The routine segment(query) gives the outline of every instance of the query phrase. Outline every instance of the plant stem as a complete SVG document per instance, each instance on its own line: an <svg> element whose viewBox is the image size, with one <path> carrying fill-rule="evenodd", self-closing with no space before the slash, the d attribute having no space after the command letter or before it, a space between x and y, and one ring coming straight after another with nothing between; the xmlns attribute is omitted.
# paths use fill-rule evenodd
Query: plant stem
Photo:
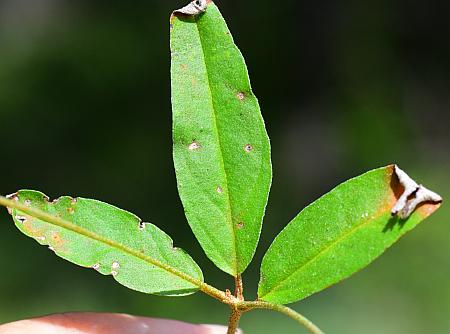
<svg viewBox="0 0 450 334"><path fill-rule="evenodd" d="M82 235L86 237L103 243L127 253L135 257L139 258L172 274L198 287L201 291L214 298L224 303L231 303L225 295L225 293L210 285L170 266L131 248L117 242L104 237L70 222L38 209L32 208L21 203L17 200L13 200L0 196L0 205L10 209L14 208L29 215L52 225L58 226ZM12 198L18 199L17 196Z"/></svg>
<svg viewBox="0 0 450 334"><path fill-rule="evenodd" d="M240 275L239 275L235 277L235 297L240 301L244 301L244 292L242 276Z"/></svg>
<svg viewBox="0 0 450 334"><path fill-rule="evenodd" d="M305 317L290 308L283 305L276 304L260 301L255 301L251 302L241 302L236 305L243 312L247 312L253 309L266 309L276 311L281 313L291 318L296 321L303 326L312 334L325 334L318 327Z"/></svg>
<svg viewBox="0 0 450 334"><path fill-rule="evenodd" d="M228 324L228 327L227 334L235 334L238 328L239 322L240 319L242 315L242 311L241 311L237 308L233 306L231 306L231 312Z"/></svg>
<svg viewBox="0 0 450 334"><path fill-rule="evenodd" d="M243 287L243 281L241 275L237 275L235 278L235 299L233 300L230 295L229 297L231 301L230 307L231 309L231 313L229 318L227 334L235 334L237 330L240 318L241 318L243 311L238 308L237 306L239 302L244 302Z"/></svg>

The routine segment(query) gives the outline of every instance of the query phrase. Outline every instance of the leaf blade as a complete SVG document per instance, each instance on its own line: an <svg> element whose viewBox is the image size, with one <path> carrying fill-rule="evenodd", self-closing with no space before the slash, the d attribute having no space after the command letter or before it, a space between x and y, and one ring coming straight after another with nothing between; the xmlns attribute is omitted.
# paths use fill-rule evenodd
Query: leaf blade
<svg viewBox="0 0 450 334"><path fill-rule="evenodd" d="M104 275L112 275L117 282L131 289L146 293L162 295L181 296L196 292L203 283L203 276L199 267L184 251L173 247L172 241L169 236L152 224L146 224L144 229L141 221L137 216L108 204L99 201L81 198L74 199L66 196L52 202L42 193L29 190L21 190L11 198L19 203L28 207L24 209L10 208L9 210L17 227L26 235L33 238L42 245L48 245L58 256L80 266L93 268ZM58 223L50 222L51 217L57 217Z"/></svg>
<svg viewBox="0 0 450 334"><path fill-rule="evenodd" d="M300 300L348 277L370 263L402 236L416 226L438 208L440 204L424 204L405 221L400 220L391 216L391 210L400 195L402 188L394 173L394 165L374 170L343 183L304 209L276 238L264 257L261 269L261 278L258 290L259 299L284 304Z"/></svg>
<svg viewBox="0 0 450 334"><path fill-rule="evenodd" d="M243 57L234 43L225 22L216 6L210 2L205 14L195 17L173 17L171 32L172 73L173 139L173 153L179 191L189 224L209 258L222 270L234 276L243 272L253 257L258 242L272 177L269 142L257 100L252 91Z"/></svg>

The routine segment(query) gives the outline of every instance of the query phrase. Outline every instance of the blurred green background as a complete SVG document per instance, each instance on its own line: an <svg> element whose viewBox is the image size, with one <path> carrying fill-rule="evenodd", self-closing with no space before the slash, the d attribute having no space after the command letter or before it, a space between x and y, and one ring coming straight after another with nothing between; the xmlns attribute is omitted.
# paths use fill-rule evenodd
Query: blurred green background
<svg viewBox="0 0 450 334"><path fill-rule="evenodd" d="M414 177L446 198L450 198L450 24L450 10L447 1L422 2L401 0L331 1L255 1L217 0L247 61L254 89L259 98L273 146L274 181L261 241L254 261L245 274L247 297L255 297L259 263L271 240L304 206L344 180L373 168L396 162ZM22 188L39 189L54 198L64 194L99 199L129 210L158 225L172 236L176 245L188 250L204 269L206 280L222 288L231 287L232 280L215 268L203 253L187 225L177 193L171 157L171 131L169 29L168 19L172 10L187 4L184 0L140 1L1 0L0 7L0 147L1 194L7 194ZM401 334L450 333L450 206L445 205L439 211L366 269L340 284L293 305L329 333ZM193 322L225 323L229 314L227 308L201 294L178 299L149 296L131 291L91 270L79 268L53 255L51 251L19 233L3 209L0 213L0 323L28 317L63 311L102 311L171 318ZM240 324L247 333L304 333L303 329L284 316L257 310L245 316Z"/></svg>

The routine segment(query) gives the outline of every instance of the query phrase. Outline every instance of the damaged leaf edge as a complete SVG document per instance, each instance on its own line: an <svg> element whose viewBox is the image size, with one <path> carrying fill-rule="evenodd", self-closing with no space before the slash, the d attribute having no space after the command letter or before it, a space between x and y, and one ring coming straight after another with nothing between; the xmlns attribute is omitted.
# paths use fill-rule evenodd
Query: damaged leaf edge
<svg viewBox="0 0 450 334"><path fill-rule="evenodd" d="M26 213L25 219L36 218L43 221L48 224L60 227L67 230L84 235L86 237L107 245L129 254L165 271L170 274L193 285L198 289L218 299L217 295L221 295L220 291L215 289L204 282L203 274L200 268L185 250L174 246L173 239L155 225L154 226L168 237L174 250L181 251L190 257L196 265L201 278L196 278L189 275L178 269L153 258L153 257L143 254L121 243L102 237L96 233L79 226L60 217L55 216L40 209L31 207L20 202L19 198L21 190L17 192L0 198L0 205L5 206L14 219L17 219L16 212ZM56 203L61 197L68 197L75 201L78 199L68 196L63 196L52 201L43 193L36 191L38 193L42 194L44 201L52 205ZM140 220L137 216L124 210L103 202L96 200L92 200L115 208L128 213ZM35 239L40 243L40 239L33 236L29 236ZM2 198L11 203L3 203ZM156 295L158 293L151 293Z"/></svg>
<svg viewBox="0 0 450 334"><path fill-rule="evenodd" d="M198 15L203 13L206 11L207 7L212 1L213 0L194 0L187 5L179 9L176 10L172 12L171 20L174 16L181 15L193 16Z"/></svg>
<svg viewBox="0 0 450 334"><path fill-rule="evenodd" d="M443 201L442 197L436 193L426 188L422 185L415 182L408 174L398 167L398 165L394 165L394 171L397 176L400 183L404 188L403 192L391 210L391 215L400 217L402 219L407 219L415 210L420 204L427 203L439 204Z"/></svg>

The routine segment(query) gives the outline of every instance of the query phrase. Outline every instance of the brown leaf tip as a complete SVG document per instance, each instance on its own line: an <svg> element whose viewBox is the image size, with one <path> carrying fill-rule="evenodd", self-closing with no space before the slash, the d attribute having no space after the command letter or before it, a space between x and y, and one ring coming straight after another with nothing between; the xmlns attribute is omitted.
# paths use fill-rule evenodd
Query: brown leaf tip
<svg viewBox="0 0 450 334"><path fill-rule="evenodd" d="M394 169L395 173L397 176L400 183L404 187L404 191L398 199L391 211L392 215L396 215L403 219L407 219L415 210L420 205L425 203L429 203L438 204L442 202L442 197L436 193L426 188L422 185L418 184L402 170L395 164Z"/></svg>
<svg viewBox="0 0 450 334"><path fill-rule="evenodd" d="M18 194L16 193L12 193L14 194L7 195L6 198L14 201L19 201ZM9 214L12 215L13 213L13 212L12 208L8 207L6 208Z"/></svg>
<svg viewBox="0 0 450 334"><path fill-rule="evenodd" d="M18 198L18 194L17 192L6 196L7 199L18 201L19 200Z"/></svg>
<svg viewBox="0 0 450 334"><path fill-rule="evenodd" d="M172 15L182 15L193 16L198 15L205 12L207 8L208 4L212 1L204 0L195 0L193 1L187 5L179 9L174 11Z"/></svg>

